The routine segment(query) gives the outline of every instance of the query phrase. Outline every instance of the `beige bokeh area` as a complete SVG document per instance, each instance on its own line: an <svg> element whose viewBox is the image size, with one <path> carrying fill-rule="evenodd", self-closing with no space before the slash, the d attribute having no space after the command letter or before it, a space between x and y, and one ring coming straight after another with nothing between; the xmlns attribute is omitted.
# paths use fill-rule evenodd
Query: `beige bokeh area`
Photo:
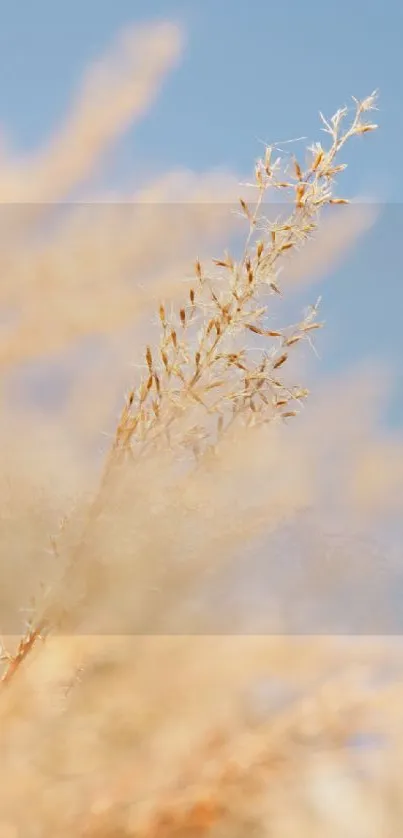
<svg viewBox="0 0 403 838"><path fill-rule="evenodd" d="M30 831L33 820L40 823L44 834L67 834L67 828L83 835L107 834L118 826L129 834L148 835L168 821L171 828L220 830L229 835L252 824L263 833L270 826L274 835L319 834L325 824L327 834L378 835L386 825L397 824L401 813L399 790L401 687L396 679L402 662L397 645L370 638L342 643L332 638L277 638L243 637L86 638L53 640L26 667L17 691L15 687L3 697L1 747L7 766L0 797L1 822ZM387 664L395 680L374 680L374 671ZM353 751L356 736L368 742L363 753ZM29 812L18 804L22 797L30 802Z"/></svg>

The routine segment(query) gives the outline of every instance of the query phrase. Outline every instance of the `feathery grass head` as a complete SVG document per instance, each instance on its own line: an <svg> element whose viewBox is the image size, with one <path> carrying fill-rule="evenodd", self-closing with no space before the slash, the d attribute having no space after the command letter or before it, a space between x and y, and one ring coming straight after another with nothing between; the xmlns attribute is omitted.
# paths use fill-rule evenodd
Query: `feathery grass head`
<svg viewBox="0 0 403 838"><path fill-rule="evenodd" d="M325 132L331 137L328 149L318 143L310 149L308 162L304 166L293 156L288 159L274 158L274 148L268 147L255 167L256 202L249 204L240 197L240 212L247 226L243 252L237 261L228 253L205 268L197 259L186 297L175 312L161 302L158 313L160 340L156 347L147 346L144 353L144 374L139 384L128 395L116 429L114 443L107 459L101 484L88 513L81 539L66 556L62 587L66 585L88 549L87 539L111 498L111 476L118 464L151 457L154 467L156 452L166 451L185 458L187 450L199 461L205 454L216 451L219 443L234 430L294 417L309 391L300 386L287 386L282 376L284 366L297 345L304 341L310 342L314 331L323 325L317 321L318 303L310 307L298 324L275 330L270 323L270 300L282 294L280 268L317 230L321 210L328 205L348 202L332 194L336 175L346 167L338 161L338 153L350 138L374 130L377 126L365 121L364 115L375 107L376 93L362 101L354 100L355 110L350 123L345 124L349 113L346 108L340 110L328 121L321 115ZM41 635L53 629L60 618L57 589L42 617L30 624L14 655L4 655L3 683L8 683ZM264 200L278 189L287 197L282 218L269 219Z"/></svg>
<svg viewBox="0 0 403 838"><path fill-rule="evenodd" d="M355 113L347 125L348 108L341 109L328 121L320 115L331 142L327 148L318 143L310 149L310 158L304 167L293 157L287 161L273 157L274 148L268 147L256 165L254 187L258 198L252 206L241 197L240 209L248 228L243 254L237 262L228 253L205 268L198 259L195 264L195 277L179 310L168 313L164 304L159 306L160 342L156 349L146 348L144 360L145 374L139 385L128 396L116 432L115 451L129 452L136 457L158 444L189 446L197 457L208 448L214 448L222 435L235 423L254 424L297 415L295 408L308 393L301 387L288 388L282 383L280 371L294 347L302 341L310 341L313 331L323 325L317 321L318 303L310 307L298 324L280 330L270 327L270 296L282 294L280 276L282 262L301 248L317 229L320 211L327 205L348 203L345 199L332 195L335 178L346 166L338 161L339 153L347 141L353 137L373 130L378 126L365 120L364 115L375 107L376 97L374 93L362 101L355 100ZM274 191L281 191L287 198L285 217L270 221L265 212L265 198Z"/></svg>

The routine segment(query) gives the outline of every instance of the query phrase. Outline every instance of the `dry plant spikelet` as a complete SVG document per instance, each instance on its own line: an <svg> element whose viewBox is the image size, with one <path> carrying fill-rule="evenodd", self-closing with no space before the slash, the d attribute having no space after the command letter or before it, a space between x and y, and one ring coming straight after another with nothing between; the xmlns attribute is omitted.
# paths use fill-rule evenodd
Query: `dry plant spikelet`
<svg viewBox="0 0 403 838"><path fill-rule="evenodd" d="M248 421L253 396L258 396L256 406L261 421L272 420L276 415L267 410L267 398L273 395L273 386L278 389L271 373L288 360L284 348L298 343L321 324L314 321L318 306L312 306L306 317L297 327L277 331L267 327L269 293L281 293L277 268L282 256L300 247L316 230L320 209L327 204L348 203L344 198L333 198L330 187L336 173L344 168L344 164L334 165L336 156L347 140L353 136L375 129L375 124L362 122L362 113L375 106L375 93L361 103L355 100L356 110L350 126L342 130L347 110L338 111L325 126L332 139L330 148L316 147L311 164L305 171L294 158L294 179L292 183L276 179L278 165L272 163L272 149L267 149L264 160L259 160L254 171L258 196L254 211L242 197L240 203L244 216L249 220L249 229L242 259L238 263L227 253L224 258L212 260L215 267L225 269L225 274L213 275L203 269L199 260L194 264L198 285L189 292L190 306L180 307L177 317L164 321L160 344L159 390L148 394L142 423L137 423L135 432L127 436L119 426L115 444L138 454L145 444L155 446L163 439L164 424L180 418L175 444L181 447L186 436L182 429L183 418L194 401L204 405L205 446L217 445L217 424L211 422L212 413L220 415L220 435L235 421ZM294 195L293 206L288 218L280 224L271 224L264 214L263 199L267 191L274 188L292 188ZM263 338L274 337L282 339L269 354L266 345L256 360L254 352L245 351L242 363L228 365L225 361L231 349L246 339L247 330ZM264 381L242 396L242 373L247 372L250 380L263 361L271 357L265 367ZM132 422L139 404L138 394L131 407L126 427ZM158 418L149 404L156 395L159 403ZM177 325L183 328L181 342L177 340ZM214 389L214 399L206 397ZM293 399L287 390L287 401ZM257 230L264 235L257 239ZM166 336L170 328L171 340ZM192 352L195 342L198 348Z"/></svg>
<svg viewBox="0 0 403 838"><path fill-rule="evenodd" d="M188 301L179 308L177 315L169 316L162 302L159 307L160 343L157 352L147 346L145 354L145 376L130 393L123 408L99 490L89 514L86 530L90 528L102 508L104 492L115 466L127 457L136 459L167 445L182 454L184 461L189 444L197 460L214 450L223 435L238 422L248 426L296 416L293 404L308 395L305 389L287 387L274 375L288 360L287 350L308 337L308 333L322 325L316 322L317 304L311 307L302 321L296 326L280 330L271 329L268 322L270 296L282 293L279 284L279 262L307 241L316 229L321 209L329 204L344 203L344 199L333 197L331 187L336 173L344 168L343 164L334 165L338 152L351 137L373 131L377 126L363 121L362 114L375 107L375 93L361 102L355 100L355 113L350 124L344 128L347 109L340 110L328 121L320 115L331 141L328 150L319 145L313 146L311 164L305 169L293 158L293 172L288 180L278 177L280 161L272 161L273 148L267 148L263 159L255 165L255 184L257 199L253 208L240 198L242 213L249 223L243 255L238 262L228 254L212 262L223 274L204 269L198 258L195 264L196 283L188 291ZM21 641L16 655L8 657L2 681L8 683L32 648L36 639L54 627L52 619L47 612ZM270 189L289 189L294 196L287 219L273 223L265 216L263 200ZM262 339L263 347L248 348L247 338L250 333ZM80 544L70 559L70 567L80 558ZM198 431L196 444L192 439L192 431L197 426ZM276 340L272 347L267 346L268 337Z"/></svg>

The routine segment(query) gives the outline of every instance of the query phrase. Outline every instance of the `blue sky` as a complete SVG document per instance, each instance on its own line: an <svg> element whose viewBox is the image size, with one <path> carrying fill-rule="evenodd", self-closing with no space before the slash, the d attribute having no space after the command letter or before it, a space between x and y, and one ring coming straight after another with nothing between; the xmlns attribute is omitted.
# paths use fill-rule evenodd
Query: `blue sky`
<svg viewBox="0 0 403 838"><path fill-rule="evenodd" d="M319 138L319 109L329 114L348 101L349 95L364 96L379 87L380 93L379 133L355 141L345 156L351 167L344 180L344 191L369 195L386 204L378 224L323 287L323 314L328 324L327 337L321 341L321 355L326 368L337 370L364 357L394 359L398 388L403 393L403 310L401 233L403 216L400 198L403 188L402 142L403 130L403 99L401 43L403 31L403 5L399 2L341 0L336 5L312 0L274 4L264 0L182 0L178 2L123 0L70 0L66 3L42 0L22 5L2 2L1 6L0 53L0 123L14 146L22 151L35 149L59 123L73 97L85 68L108 48L117 33L129 23L163 18L182 22L188 35L182 65L169 77L154 109L119 146L118 161L107 172L115 181L157 162L161 169L184 164L198 171L216 166L247 174L261 150L260 140L275 141L306 135L310 140ZM397 394L388 420L403 424L403 395Z"/></svg>
<svg viewBox="0 0 403 838"><path fill-rule="evenodd" d="M403 6L398 2L339 2L336 6L313 0L276 4L261 0L183 0L176 2L121 0L71 0L67 3L38 0L24 5L2 3L0 98L0 117L21 149L34 147L61 119L87 65L105 51L120 28L135 21L166 18L181 21L187 32L187 50L181 66L168 81L159 102L126 150L127 156L150 155L164 165L183 164L197 168L224 164L239 170L248 169L257 152L259 139L285 139L304 134L316 136L318 109L331 112L345 102L351 93L359 97L380 88L382 135L361 144L354 182L378 186L385 200L399 200L403 177L403 166L399 161L403 123L400 42L403 30Z"/></svg>

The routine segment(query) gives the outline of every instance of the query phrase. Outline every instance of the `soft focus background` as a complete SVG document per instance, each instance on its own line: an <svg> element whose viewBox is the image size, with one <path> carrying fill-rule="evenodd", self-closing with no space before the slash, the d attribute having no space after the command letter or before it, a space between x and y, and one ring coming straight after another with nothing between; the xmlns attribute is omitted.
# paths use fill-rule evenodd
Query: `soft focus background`
<svg viewBox="0 0 403 838"><path fill-rule="evenodd" d="M398 832L401 822L401 639L403 452L402 210L401 3L272 3L260 1L131 2L37 2L24 5L1 3L0 144L0 628L4 633L3 669L15 673L0 690L0 750L3 774L0 802L0 838L171 836L249 836L377 838ZM322 139L319 109L328 117L355 96L365 97L379 87L379 131L352 139L340 159L349 163L336 192L354 203L325 212L318 235L295 259L284 262L284 298L273 303L273 327L301 320L303 308L322 295L321 316L327 324L315 340L318 356L306 346L297 349L289 380L312 389L301 415L289 422L228 440L207 472L181 479L162 461L151 458L111 489L98 518L88 501L97 490L99 475L127 389L138 382L146 344L157 338L157 306L179 304L195 258L217 257L228 244L237 248L245 231L233 211L267 142L303 158L307 144ZM30 640L30 627L50 598L57 619L62 613L66 631L16 658L9 655ZM66 582L83 529L96 521Z"/></svg>

